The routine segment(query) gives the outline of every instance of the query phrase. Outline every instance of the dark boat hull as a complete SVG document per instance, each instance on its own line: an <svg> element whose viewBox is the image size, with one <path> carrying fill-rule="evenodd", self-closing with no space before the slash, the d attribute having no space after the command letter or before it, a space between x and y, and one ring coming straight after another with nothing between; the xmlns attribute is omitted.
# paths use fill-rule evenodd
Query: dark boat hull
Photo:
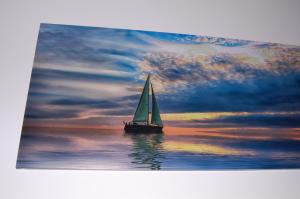
<svg viewBox="0 0 300 199"><path fill-rule="evenodd" d="M162 133L162 128L164 127L160 126L146 125L130 124L126 124L124 127L124 131L127 133L138 133L136 134L140 133L142 134L151 133Z"/></svg>

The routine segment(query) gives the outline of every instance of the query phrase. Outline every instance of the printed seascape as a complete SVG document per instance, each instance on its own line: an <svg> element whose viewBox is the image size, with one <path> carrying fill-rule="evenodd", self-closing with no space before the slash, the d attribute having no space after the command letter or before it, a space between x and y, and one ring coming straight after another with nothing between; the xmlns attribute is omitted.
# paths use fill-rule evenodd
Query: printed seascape
<svg viewBox="0 0 300 199"><path fill-rule="evenodd" d="M131 30L48 24L41 24L36 48L17 161L17 168L36 169L89 169L112 170L216 170L249 169L300 169L300 46L193 35Z"/></svg>

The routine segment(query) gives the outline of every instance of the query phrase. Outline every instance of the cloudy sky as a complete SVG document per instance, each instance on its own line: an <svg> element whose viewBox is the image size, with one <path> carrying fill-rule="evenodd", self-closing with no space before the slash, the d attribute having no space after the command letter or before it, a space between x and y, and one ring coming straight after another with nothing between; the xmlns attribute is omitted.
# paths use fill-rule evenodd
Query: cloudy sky
<svg viewBox="0 0 300 199"><path fill-rule="evenodd" d="M34 61L25 116L24 125L91 126L97 127L101 126L121 128L122 122L131 120L147 75L151 73L151 78L165 126L183 128L221 128L248 127L260 129L267 128L288 128L295 129L299 140L300 112L300 47L279 44L191 35L118 29L99 28L75 26L41 24Z"/></svg>

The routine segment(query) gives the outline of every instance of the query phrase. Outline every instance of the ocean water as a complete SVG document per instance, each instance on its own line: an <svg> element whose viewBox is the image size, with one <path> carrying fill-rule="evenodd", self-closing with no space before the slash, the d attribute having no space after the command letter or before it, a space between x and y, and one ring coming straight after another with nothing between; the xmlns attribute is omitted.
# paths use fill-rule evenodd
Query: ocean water
<svg viewBox="0 0 300 199"><path fill-rule="evenodd" d="M75 129L69 128L48 128L24 127L22 133L17 163L17 168L42 169L88 169L111 170L218 170L241 169L285 169L300 168L300 141L291 139L281 138L265 138L233 136L220 136L214 134L199 132L188 134L183 131L174 133L167 129L163 134L140 134L136 135L124 133L122 129L89 129L79 128ZM243 134L243 132L239 132L233 135Z"/></svg>

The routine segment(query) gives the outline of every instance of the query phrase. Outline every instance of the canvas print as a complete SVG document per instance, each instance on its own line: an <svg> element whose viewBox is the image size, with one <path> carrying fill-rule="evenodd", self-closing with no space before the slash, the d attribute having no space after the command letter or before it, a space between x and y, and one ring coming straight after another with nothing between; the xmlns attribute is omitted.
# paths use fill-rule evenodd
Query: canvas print
<svg viewBox="0 0 300 199"><path fill-rule="evenodd" d="M293 169L300 168L300 46L195 35L133 30L47 24L41 24L38 37L22 130L16 167L30 169L88 169L111 170L209 170L274 169Z"/></svg>

